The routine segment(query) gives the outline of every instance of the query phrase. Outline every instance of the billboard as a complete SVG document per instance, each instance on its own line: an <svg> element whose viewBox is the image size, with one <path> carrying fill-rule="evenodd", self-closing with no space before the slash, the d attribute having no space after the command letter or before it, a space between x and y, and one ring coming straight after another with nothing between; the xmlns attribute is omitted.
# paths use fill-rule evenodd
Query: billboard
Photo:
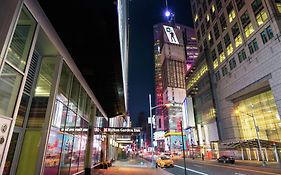
<svg viewBox="0 0 281 175"><path fill-rule="evenodd" d="M175 32L173 28L174 27L163 25L164 29L165 32L168 38L169 42L175 44L179 44L179 42Z"/></svg>
<svg viewBox="0 0 281 175"><path fill-rule="evenodd" d="M184 101L182 107L183 107L182 111L183 109L183 127L184 129L192 127L195 127L195 123L193 107L193 102L191 97L186 97Z"/></svg>

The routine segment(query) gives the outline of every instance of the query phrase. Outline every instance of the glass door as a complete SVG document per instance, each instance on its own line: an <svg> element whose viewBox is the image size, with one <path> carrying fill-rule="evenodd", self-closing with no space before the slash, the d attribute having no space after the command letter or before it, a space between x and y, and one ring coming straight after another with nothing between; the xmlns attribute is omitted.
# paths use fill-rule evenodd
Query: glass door
<svg viewBox="0 0 281 175"><path fill-rule="evenodd" d="M4 168L3 175L14 175L16 171L18 161L20 152L20 149L22 137L22 133L19 128L15 128L12 136L10 144L9 149L6 160Z"/></svg>

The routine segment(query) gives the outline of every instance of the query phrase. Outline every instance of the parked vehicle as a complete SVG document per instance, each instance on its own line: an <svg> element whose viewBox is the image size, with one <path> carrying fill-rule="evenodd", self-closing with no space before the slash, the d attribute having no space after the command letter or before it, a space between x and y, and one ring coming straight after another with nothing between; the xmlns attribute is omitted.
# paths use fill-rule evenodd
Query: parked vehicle
<svg viewBox="0 0 281 175"><path fill-rule="evenodd" d="M166 156L163 156L159 157L156 161L156 168L159 167L163 168L166 167L174 167L174 161L170 158L172 157Z"/></svg>
<svg viewBox="0 0 281 175"><path fill-rule="evenodd" d="M235 163L235 159L233 157L229 156L222 156L218 158L217 161L220 162L225 163L229 163L234 164Z"/></svg>

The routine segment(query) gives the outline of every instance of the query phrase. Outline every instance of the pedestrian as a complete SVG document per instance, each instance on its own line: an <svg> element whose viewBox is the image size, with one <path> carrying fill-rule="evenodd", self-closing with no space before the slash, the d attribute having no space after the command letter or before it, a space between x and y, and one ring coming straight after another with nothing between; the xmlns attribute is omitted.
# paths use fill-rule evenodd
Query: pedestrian
<svg viewBox="0 0 281 175"><path fill-rule="evenodd" d="M203 152L201 156L202 160L204 160L204 156Z"/></svg>

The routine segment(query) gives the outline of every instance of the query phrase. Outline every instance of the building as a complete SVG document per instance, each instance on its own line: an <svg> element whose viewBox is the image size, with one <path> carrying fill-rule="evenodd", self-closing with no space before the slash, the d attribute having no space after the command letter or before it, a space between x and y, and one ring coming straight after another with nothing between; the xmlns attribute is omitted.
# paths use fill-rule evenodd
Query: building
<svg viewBox="0 0 281 175"><path fill-rule="evenodd" d="M101 161L110 159L114 157L113 151L108 151L108 145L114 147L119 146L113 137L109 137L105 134L97 131L96 128L109 127L108 118L92 91L87 84L61 40L36 0L3 0L0 7L0 46L1 50L0 65L0 125L1 129L0 138L0 174L6 175L37 174L78 174L84 171L89 174L92 167ZM127 50L125 49L121 52L126 55ZM123 69L128 69L125 62ZM126 80L126 70L123 74ZM112 121L112 125L119 125ZM126 61L127 57L122 59Z"/></svg>
<svg viewBox="0 0 281 175"><path fill-rule="evenodd" d="M155 70L155 94L156 106L161 106L156 109L156 124L157 146L160 151L182 152L181 127L181 122L183 117L182 108L182 104L186 96L185 83L185 74L191 67L197 55L196 40L193 29L182 25L171 23L162 23L154 25L154 48ZM168 108L164 106L160 107L164 104L174 104Z"/></svg>
<svg viewBox="0 0 281 175"><path fill-rule="evenodd" d="M193 73L189 78L187 89L190 93L194 93L197 98L202 91L204 86L210 89L209 93L201 96L205 106L208 101L212 102L208 116L213 117L217 124L217 128L213 125L209 127L212 132L218 131L219 140L218 145L219 153L231 155L239 159L274 161L280 161L281 133L281 123L280 119L281 105L280 101L281 95L280 70L280 21L281 5L280 1L268 0L239 0L235 1L231 0L223 1L217 0L199 1L191 0L191 4L194 21L194 25L197 35L201 60ZM196 117L200 118L196 111L199 102L195 102L195 109ZM258 151L260 146L263 152Z"/></svg>

